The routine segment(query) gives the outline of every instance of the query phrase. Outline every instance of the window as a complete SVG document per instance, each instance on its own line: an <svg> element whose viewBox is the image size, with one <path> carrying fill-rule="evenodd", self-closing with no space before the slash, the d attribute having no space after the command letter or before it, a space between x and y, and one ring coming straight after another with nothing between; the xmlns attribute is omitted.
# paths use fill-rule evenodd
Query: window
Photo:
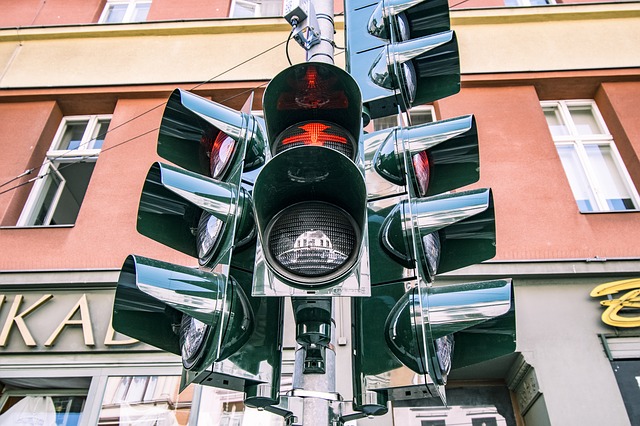
<svg viewBox="0 0 640 426"><path fill-rule="evenodd" d="M151 5L151 1L147 0L108 0L104 10L99 20L99 23L117 23L140 22L145 21Z"/></svg>
<svg viewBox="0 0 640 426"><path fill-rule="evenodd" d="M10 390L2 393L0 400L0 425L49 425L53 424L61 426L76 426L80 424L80 419L87 397L87 390L69 390L65 389L53 390L30 390L24 389L22 390Z"/></svg>
<svg viewBox="0 0 640 426"><path fill-rule="evenodd" d="M75 222L106 133L109 125L111 116L95 116L72 116L64 118L45 157L44 163L38 174L40 178L36 180L16 226L37 226L70 225Z"/></svg>
<svg viewBox="0 0 640 426"><path fill-rule="evenodd" d="M412 125L417 125L435 121L435 114L432 106L422 106L413 108L409 111L410 121ZM374 131L380 130L397 126L398 124L396 115L380 118L372 120L374 128Z"/></svg>
<svg viewBox="0 0 640 426"><path fill-rule="evenodd" d="M638 193L633 185L612 138L609 133L594 101L589 100L551 101L541 103L551 133L574 196L581 212L595 212L636 210L638 206Z"/></svg>
<svg viewBox="0 0 640 426"><path fill-rule="evenodd" d="M230 13L230 17L237 18L255 17L276 16L282 16L282 0L234 0L232 3Z"/></svg>
<svg viewBox="0 0 640 426"><path fill-rule="evenodd" d="M180 376L127 376L119 377L113 376L108 378L98 423L99 426L116 425L163 425L180 426L189 424L189 418L193 401L194 386L189 386L181 393L179 392Z"/></svg>

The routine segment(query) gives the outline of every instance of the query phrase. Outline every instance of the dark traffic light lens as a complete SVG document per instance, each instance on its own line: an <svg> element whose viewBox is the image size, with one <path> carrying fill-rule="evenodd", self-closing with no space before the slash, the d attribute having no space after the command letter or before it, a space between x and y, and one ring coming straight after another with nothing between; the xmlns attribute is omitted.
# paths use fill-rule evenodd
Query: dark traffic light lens
<svg viewBox="0 0 640 426"><path fill-rule="evenodd" d="M198 256L200 265L205 265L211 261L218 245L219 238L222 234L223 222L206 211L203 211L200 218L197 231L197 244Z"/></svg>
<svg viewBox="0 0 640 426"><path fill-rule="evenodd" d="M352 159L354 155L354 146L350 134L343 128L332 123L320 121L309 121L296 124L283 131L279 136L274 146L274 154L277 154L288 149L295 147L308 145L313 146L323 146L337 151Z"/></svg>
<svg viewBox="0 0 640 426"><path fill-rule="evenodd" d="M422 238L423 247L427 265L429 277L429 281L433 281L437 273L437 269L440 261L441 245L439 234L437 231L426 235Z"/></svg>
<svg viewBox="0 0 640 426"><path fill-rule="evenodd" d="M268 246L271 256L279 266L289 273L301 277L320 277L329 275L340 270L345 266L349 265L357 244L357 232L353 221L346 212L330 204L312 201L296 204L284 210L276 216L269 227L268 238Z"/></svg>
<svg viewBox="0 0 640 426"><path fill-rule="evenodd" d="M183 364L186 369L191 368L197 361L202 351L202 347L206 339L209 328L206 324L188 315L184 314L181 322L179 334Z"/></svg>

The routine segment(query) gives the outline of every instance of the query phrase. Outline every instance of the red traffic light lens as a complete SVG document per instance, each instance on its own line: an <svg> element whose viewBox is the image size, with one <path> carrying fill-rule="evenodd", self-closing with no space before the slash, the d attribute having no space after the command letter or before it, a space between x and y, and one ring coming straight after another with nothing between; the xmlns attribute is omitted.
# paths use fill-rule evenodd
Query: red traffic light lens
<svg viewBox="0 0 640 426"><path fill-rule="evenodd" d="M427 151L422 151L412 156L412 162L417 182L419 196L422 197L426 196L429 185L430 175L430 163Z"/></svg>
<svg viewBox="0 0 640 426"><path fill-rule="evenodd" d="M354 155L354 144L350 135L344 128L332 123L321 121L309 121L298 123L284 130L279 136L274 146L274 155L291 148L306 145L315 146L323 146L337 151L352 159Z"/></svg>
<svg viewBox="0 0 640 426"><path fill-rule="evenodd" d="M322 202L310 201L296 204L280 212L273 220L269 226L268 234L268 244L269 254L285 274L308 278L328 276L341 270L350 264L357 247L357 233L355 225L351 217L344 211L333 205Z"/></svg>
<svg viewBox="0 0 640 426"><path fill-rule="evenodd" d="M218 133L215 139L205 136L204 135L201 141L209 157L210 167L210 175L215 179L221 180L224 175L232 157L236 144L235 140L223 132L218 132Z"/></svg>

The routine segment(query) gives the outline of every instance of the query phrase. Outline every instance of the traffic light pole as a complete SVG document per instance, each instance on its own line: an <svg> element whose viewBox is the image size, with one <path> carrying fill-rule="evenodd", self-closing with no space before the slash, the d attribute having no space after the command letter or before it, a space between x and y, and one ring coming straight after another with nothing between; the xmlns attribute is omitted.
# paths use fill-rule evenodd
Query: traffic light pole
<svg viewBox="0 0 640 426"><path fill-rule="evenodd" d="M329 343L313 343L299 345L296 352L293 380L294 396L303 397L303 414L301 424L311 426L326 426L332 424L335 414L332 414L331 402L339 399L336 389L336 383L335 322L333 316L333 297L318 301L328 303L329 324L326 324ZM309 49L306 56L307 62L320 62L333 64L334 48L334 5L333 0L309 0L315 11L320 33L320 42ZM317 361L322 363L322 372L314 371L310 366L313 349L319 352L321 359ZM297 326L296 339L301 340L300 335L304 333ZM295 323L299 323L298 318ZM308 328L305 323L304 328Z"/></svg>
<svg viewBox="0 0 640 426"><path fill-rule="evenodd" d="M333 64L334 48L333 39L334 41L334 5L333 0L310 0L316 14L320 35L320 42L309 49L306 56L307 62L320 62Z"/></svg>

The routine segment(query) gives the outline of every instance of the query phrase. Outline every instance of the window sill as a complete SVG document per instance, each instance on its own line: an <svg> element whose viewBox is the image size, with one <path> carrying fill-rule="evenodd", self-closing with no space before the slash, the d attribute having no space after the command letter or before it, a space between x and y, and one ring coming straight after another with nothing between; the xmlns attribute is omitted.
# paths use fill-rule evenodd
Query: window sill
<svg viewBox="0 0 640 426"><path fill-rule="evenodd" d="M72 224L67 224L69 225L41 225L35 226L37 225L19 226L18 225L12 226L0 226L0 229L4 230L5 229L41 229L62 228L72 228L76 225Z"/></svg>
<svg viewBox="0 0 640 426"><path fill-rule="evenodd" d="M593 214L621 214L632 213L636 213L640 212L640 209L635 209L631 210L619 210L599 211L579 211L580 214L590 215Z"/></svg>

